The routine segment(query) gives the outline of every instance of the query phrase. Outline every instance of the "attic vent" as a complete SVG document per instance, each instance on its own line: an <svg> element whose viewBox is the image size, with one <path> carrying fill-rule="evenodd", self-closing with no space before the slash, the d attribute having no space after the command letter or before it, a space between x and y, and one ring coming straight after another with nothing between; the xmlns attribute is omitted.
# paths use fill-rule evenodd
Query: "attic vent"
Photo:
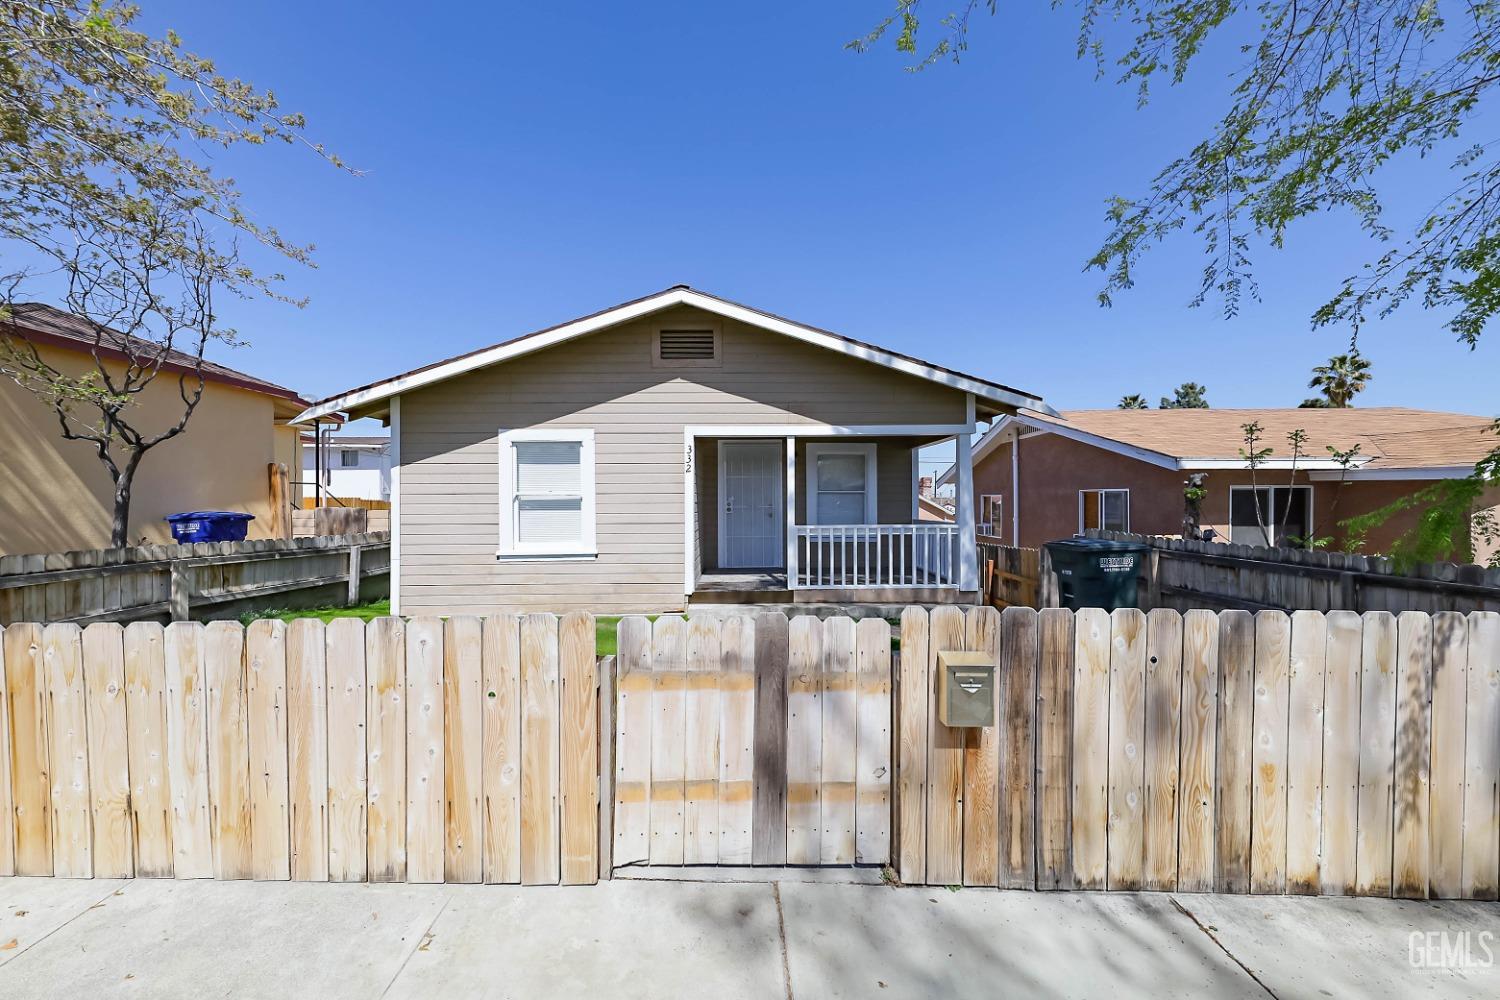
<svg viewBox="0 0 1500 1000"><path fill-rule="evenodd" d="M693 329L661 329L657 334L655 362L664 366L702 366L717 365L719 361L719 339L717 330L710 328Z"/></svg>

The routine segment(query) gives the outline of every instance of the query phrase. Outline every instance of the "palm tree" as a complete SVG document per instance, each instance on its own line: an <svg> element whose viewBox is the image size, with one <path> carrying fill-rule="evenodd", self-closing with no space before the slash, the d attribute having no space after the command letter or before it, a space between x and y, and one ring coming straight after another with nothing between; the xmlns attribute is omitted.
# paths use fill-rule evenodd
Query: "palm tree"
<svg viewBox="0 0 1500 1000"><path fill-rule="evenodd" d="M1307 387L1321 391L1329 406L1335 408L1346 408L1350 406L1352 398L1366 387L1371 378L1370 370L1371 365L1356 349L1348 353L1335 356L1326 364L1314 368L1312 377Z"/></svg>
<svg viewBox="0 0 1500 1000"><path fill-rule="evenodd" d="M1144 396L1138 393L1124 396L1119 401L1117 408L1124 409L1142 410L1148 408L1148 404Z"/></svg>

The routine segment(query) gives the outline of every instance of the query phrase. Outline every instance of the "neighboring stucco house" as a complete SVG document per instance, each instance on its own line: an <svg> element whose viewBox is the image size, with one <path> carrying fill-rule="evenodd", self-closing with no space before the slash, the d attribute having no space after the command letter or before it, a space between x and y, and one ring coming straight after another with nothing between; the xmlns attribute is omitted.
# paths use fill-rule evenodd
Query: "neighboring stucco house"
<svg viewBox="0 0 1500 1000"><path fill-rule="evenodd" d="M270 464L283 463L294 477L299 462L298 429L288 421L308 405L296 392L218 364L204 363L205 393L183 433L149 451L136 474L129 525L132 541L163 542L171 539L166 514L201 509L225 509L253 513L252 537L269 537L272 527ZM113 486L92 445L62 438L53 407L0 373L0 554L36 554L108 547L113 511ZM12 322L0 334L29 341L47 363L64 372L81 374L94 369L92 329L76 316L41 303L12 306ZM178 374L192 369L194 358L179 354L169 357L158 378L135 398L132 420L146 431L174 425L182 411ZM124 369L123 352L105 344L100 355L113 374ZM123 346L123 333L114 342Z"/></svg>
<svg viewBox="0 0 1500 1000"><path fill-rule="evenodd" d="M917 449L956 438L959 480L967 487L970 439L978 420L1047 406L1033 395L678 286L594 314L342 394L318 404L297 419L308 423L335 412L386 419L392 428L393 603L402 614L478 612L509 608L617 612L677 610L690 603L775 601L954 602L974 599L979 584L973 516L966 509L955 524L921 520L917 496Z"/></svg>
<svg viewBox="0 0 1500 1000"><path fill-rule="evenodd" d="M974 511L1006 543L1031 547L1093 528L1171 535L1181 534L1187 476L1205 474L1200 523L1226 542L1261 545L1283 542L1287 536L1345 538L1338 521L1381 508L1438 480L1469 476L1476 462L1500 442L1490 430L1492 418L1405 408L1082 410L1053 415L1024 411L997 421L973 449ZM1401 514L1367 535L1365 551L1379 553L1413 524L1414 514ZM1274 449L1252 477L1240 450L1245 447L1243 425L1261 424L1261 447ZM1360 446L1354 465L1345 474L1326 448L1348 449ZM1307 439L1294 476L1288 433L1305 430ZM939 482L955 481L951 468ZM1270 542L1260 524L1268 521Z"/></svg>
<svg viewBox="0 0 1500 1000"><path fill-rule="evenodd" d="M390 501L391 467L390 437L386 436L368 436L324 434L320 449L315 435L305 433L302 437L301 494L304 500L314 498L320 480L325 494L342 499Z"/></svg>

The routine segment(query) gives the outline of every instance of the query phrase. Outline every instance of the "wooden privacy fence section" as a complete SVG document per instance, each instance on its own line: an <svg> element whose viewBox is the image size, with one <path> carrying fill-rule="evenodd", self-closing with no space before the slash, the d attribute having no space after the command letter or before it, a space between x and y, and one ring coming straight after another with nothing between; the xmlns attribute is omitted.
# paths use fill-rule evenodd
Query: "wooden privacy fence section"
<svg viewBox="0 0 1500 1000"><path fill-rule="evenodd" d="M1448 563L1423 564L1401 574L1389 558L1285 547L1263 547L1089 530L1090 537L1140 542L1152 548L1145 570L1146 585L1140 592L1142 606L1193 609L1364 611L1500 611L1500 569Z"/></svg>
<svg viewBox="0 0 1500 1000"><path fill-rule="evenodd" d="M1013 606L1037 608L1042 606L1041 584L1043 569L1043 552L1039 549L1002 545L997 539L980 536L978 547L982 594L985 602L998 608Z"/></svg>
<svg viewBox="0 0 1500 1000"><path fill-rule="evenodd" d="M902 619L898 809L900 877L906 882L1070 889L1198 891L1496 899L1500 881L1500 614L1262 612L1043 610L908 609ZM999 674L996 730L950 730L937 724L928 703L936 649L996 649Z"/></svg>
<svg viewBox="0 0 1500 1000"><path fill-rule="evenodd" d="M884 619L819 618L772 613L754 617L695 615L691 619L627 617L619 623L618 698L614 776L614 864L835 865L886 863L891 853L891 627Z"/></svg>
<svg viewBox="0 0 1500 1000"><path fill-rule="evenodd" d="M40 555L0 556L0 626L23 622L90 622L233 617L255 603L286 607L304 600L358 603L361 587L390 572L390 539L387 533L296 539L273 539L146 546Z"/></svg>
<svg viewBox="0 0 1500 1000"><path fill-rule="evenodd" d="M316 621L229 623L11 625L0 637L0 875L281 879L348 881L593 883L598 876L596 660L592 615L471 617Z"/></svg>

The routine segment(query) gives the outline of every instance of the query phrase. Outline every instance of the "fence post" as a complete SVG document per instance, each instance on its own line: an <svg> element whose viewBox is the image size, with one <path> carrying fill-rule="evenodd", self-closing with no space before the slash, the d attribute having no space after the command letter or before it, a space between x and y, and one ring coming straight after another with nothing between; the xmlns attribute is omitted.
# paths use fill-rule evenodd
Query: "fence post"
<svg viewBox="0 0 1500 1000"><path fill-rule="evenodd" d="M1145 610L1152 610L1161 606L1160 555L1160 550L1153 546L1149 549L1146 564L1147 588Z"/></svg>
<svg viewBox="0 0 1500 1000"><path fill-rule="evenodd" d="M616 682L616 656L606 656L600 660L597 678L599 684L598 705L599 761L598 830L599 880L612 879L613 809L615 795L614 780L614 717Z"/></svg>
<svg viewBox="0 0 1500 1000"><path fill-rule="evenodd" d="M169 602L171 622L190 621L191 570L177 561L173 561L170 567Z"/></svg>
<svg viewBox="0 0 1500 1000"><path fill-rule="evenodd" d="M361 545L351 543L349 552L347 592L347 605L352 606L358 605L360 601L361 561Z"/></svg>

